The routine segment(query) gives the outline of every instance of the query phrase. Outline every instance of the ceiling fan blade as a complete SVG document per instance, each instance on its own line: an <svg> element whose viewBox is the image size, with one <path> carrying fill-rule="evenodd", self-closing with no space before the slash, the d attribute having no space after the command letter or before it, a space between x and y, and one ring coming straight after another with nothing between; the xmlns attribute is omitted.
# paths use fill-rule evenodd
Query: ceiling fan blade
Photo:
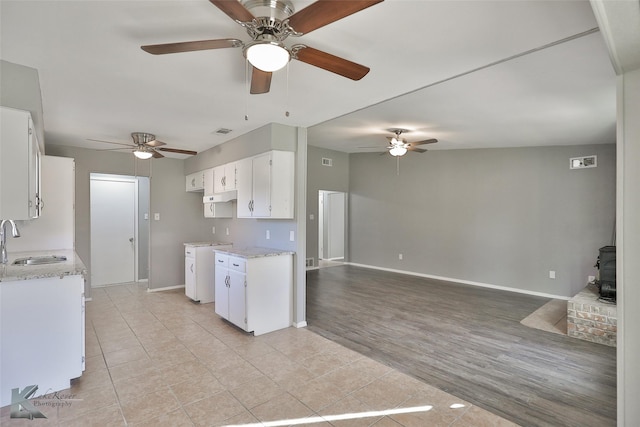
<svg viewBox="0 0 640 427"><path fill-rule="evenodd" d="M301 61L337 74L353 80L361 80L371 69L361 65L333 55L304 45L295 45L295 58Z"/></svg>
<svg viewBox="0 0 640 427"><path fill-rule="evenodd" d="M305 8L295 13L289 17L289 25L297 32L305 34L367 8L383 1L384 0L343 0L339 1L333 0L318 0Z"/></svg>
<svg viewBox="0 0 640 427"><path fill-rule="evenodd" d="M135 148L135 145L131 144L110 141L93 139L87 139L87 141L91 141L96 142L113 144L126 146L128 147Z"/></svg>
<svg viewBox="0 0 640 427"><path fill-rule="evenodd" d="M195 155L198 153L195 151L186 150L178 149L168 148L160 147L162 148L157 148L156 150L175 153L182 154L191 155Z"/></svg>
<svg viewBox="0 0 640 427"><path fill-rule="evenodd" d="M104 149L98 149L95 151L112 151L125 150L129 150L133 147L126 148L122 147L124 148L120 148Z"/></svg>
<svg viewBox="0 0 640 427"><path fill-rule="evenodd" d="M154 150L153 151L152 149L153 153L152 157L155 158L164 158L165 156L158 152Z"/></svg>
<svg viewBox="0 0 640 427"><path fill-rule="evenodd" d="M211 3L217 7L231 18L236 21L243 22L249 22L255 19L254 15L248 10L237 0L210 0Z"/></svg>
<svg viewBox="0 0 640 427"><path fill-rule="evenodd" d="M163 142L157 140L153 140L143 144L150 147L159 147L167 144Z"/></svg>
<svg viewBox="0 0 640 427"><path fill-rule="evenodd" d="M428 150L424 149L413 147L409 146L411 147L407 147L407 150L412 151L419 153L422 153L427 151Z"/></svg>
<svg viewBox="0 0 640 427"><path fill-rule="evenodd" d="M243 45L241 40L229 38L227 39L220 39L182 42L162 44L141 46L141 49L151 54L157 55L205 50L225 48L239 47Z"/></svg>
<svg viewBox="0 0 640 427"><path fill-rule="evenodd" d="M252 72L250 92L252 94L261 94L269 92L272 77L272 73L263 71L255 67L252 67Z"/></svg>
<svg viewBox="0 0 640 427"><path fill-rule="evenodd" d="M429 144L438 142L438 140L436 139L428 139L426 140L409 143L409 145L413 147L414 146L418 145Z"/></svg>

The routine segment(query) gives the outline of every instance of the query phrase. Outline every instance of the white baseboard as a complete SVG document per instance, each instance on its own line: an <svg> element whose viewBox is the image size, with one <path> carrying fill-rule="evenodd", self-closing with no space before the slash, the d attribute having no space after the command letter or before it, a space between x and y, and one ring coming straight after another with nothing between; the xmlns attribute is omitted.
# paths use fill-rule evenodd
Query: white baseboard
<svg viewBox="0 0 640 427"><path fill-rule="evenodd" d="M305 321L301 321L303 322L294 322L293 325L296 328L302 328L307 327L307 322Z"/></svg>
<svg viewBox="0 0 640 427"><path fill-rule="evenodd" d="M446 281L469 285L482 287L525 294L530 295L554 299L569 300L570 297L563 296L544 293L496 285L479 282L427 274L401 270L381 267L357 263L347 262L346 264L358 267L373 269L421 277L437 280Z"/></svg>
<svg viewBox="0 0 640 427"><path fill-rule="evenodd" d="M307 271L317 270L321 269L317 266L313 267L307 267L306 270Z"/></svg>
<svg viewBox="0 0 640 427"><path fill-rule="evenodd" d="M147 292L159 292L163 291L172 290L178 289L185 288L185 285L178 285L176 286L172 286L160 288L147 288Z"/></svg>

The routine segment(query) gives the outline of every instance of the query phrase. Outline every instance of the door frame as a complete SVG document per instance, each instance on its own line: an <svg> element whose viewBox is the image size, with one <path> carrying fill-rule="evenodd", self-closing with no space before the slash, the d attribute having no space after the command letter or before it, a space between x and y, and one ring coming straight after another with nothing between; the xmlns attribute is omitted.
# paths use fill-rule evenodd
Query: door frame
<svg viewBox="0 0 640 427"><path fill-rule="evenodd" d="M95 180L134 183L134 204L133 208L134 214L134 275L134 281L138 283L139 279L139 230L138 220L139 216L139 184L138 177L125 175L101 173L90 173L90 182L95 179ZM91 241L93 237L91 233L92 214L90 210L90 248L91 246ZM90 287L94 287L93 282ZM91 192L90 194L90 201L91 199Z"/></svg>
<svg viewBox="0 0 640 427"><path fill-rule="evenodd" d="M318 210L317 214L318 222L318 266L320 266L320 260L347 260L348 246L348 193L343 191L331 190L318 190ZM329 194L341 194L344 200L343 215L344 215L343 228L343 258L326 258L325 255L329 255L329 245L324 243L324 237L325 231L330 234L331 233L330 226L332 225L325 221L325 211L327 206L326 197ZM327 223L325 228L325 222ZM321 252L321 246L323 250ZM327 239L327 244L329 240Z"/></svg>

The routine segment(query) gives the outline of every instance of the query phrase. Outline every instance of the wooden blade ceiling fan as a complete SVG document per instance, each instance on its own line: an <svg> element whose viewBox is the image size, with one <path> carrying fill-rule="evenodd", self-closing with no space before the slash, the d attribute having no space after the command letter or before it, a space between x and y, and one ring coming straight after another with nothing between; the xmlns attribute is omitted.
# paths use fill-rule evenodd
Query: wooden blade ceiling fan
<svg viewBox="0 0 640 427"><path fill-rule="evenodd" d="M371 70L364 66L302 44L296 44L288 48L283 42L289 36L298 37L379 3L384 0L319 0L296 12L290 0L246 0L241 3L239 0L210 0L210 2L247 30L252 39L249 43L231 38L150 45L140 46L145 51L155 55L225 48L242 48L244 55L252 66L252 72L250 90L250 94L260 94L269 92L273 72L284 67L292 58L356 81L361 79Z"/></svg>
<svg viewBox="0 0 640 427"><path fill-rule="evenodd" d="M386 147L387 151L381 154L389 154L398 157L405 155L409 151L420 153L426 152L427 150L422 148L418 148L419 145L429 144L438 142L438 139L430 139L413 142L407 142L405 139L401 138L401 133L410 132L406 129L395 128L397 129L388 129L396 135L392 137L387 137L390 144Z"/></svg>
<svg viewBox="0 0 640 427"><path fill-rule="evenodd" d="M136 157L140 159L159 158L166 157L158 151L161 151L189 155L197 155L196 151L187 150L164 147L166 143L156 140L155 135L144 132L132 132L131 136L133 140L133 144L129 144L117 142L92 139L87 140L92 141L120 145L127 148L117 148L102 150L100 151L131 150Z"/></svg>

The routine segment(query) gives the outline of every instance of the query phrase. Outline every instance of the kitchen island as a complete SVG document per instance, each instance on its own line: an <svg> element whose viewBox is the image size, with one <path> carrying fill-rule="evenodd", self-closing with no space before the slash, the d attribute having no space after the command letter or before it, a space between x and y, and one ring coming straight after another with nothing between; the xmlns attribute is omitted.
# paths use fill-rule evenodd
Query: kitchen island
<svg viewBox="0 0 640 427"><path fill-rule="evenodd" d="M293 256L295 252L269 248L250 247L246 248L215 249L215 310L218 315L246 331L259 335L291 326L293 305Z"/></svg>
<svg viewBox="0 0 640 427"><path fill-rule="evenodd" d="M85 265L73 250L56 250L58 251L10 253L9 262L0 266L0 325L2 340L0 344L0 406L11 404L12 390L17 389L19 394L28 386L37 386L37 391L31 398L69 388L71 379L81 376L84 369L84 288L87 271ZM14 261L23 259L23 265L14 265ZM35 264L26 264L29 259ZM53 263L37 264L44 261Z"/></svg>

